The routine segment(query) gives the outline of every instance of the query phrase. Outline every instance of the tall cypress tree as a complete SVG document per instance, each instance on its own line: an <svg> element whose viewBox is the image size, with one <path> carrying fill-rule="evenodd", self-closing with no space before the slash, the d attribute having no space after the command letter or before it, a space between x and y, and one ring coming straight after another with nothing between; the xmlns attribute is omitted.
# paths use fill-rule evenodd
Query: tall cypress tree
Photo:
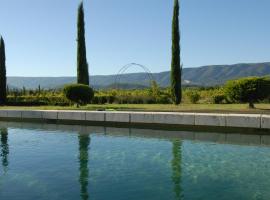
<svg viewBox="0 0 270 200"><path fill-rule="evenodd" d="M172 51L171 70L171 90L173 101L176 105L180 104L182 99L181 82L182 69L180 55L181 48L180 47L180 37L179 18L179 2L178 0L174 0L174 7L172 25Z"/></svg>
<svg viewBox="0 0 270 200"><path fill-rule="evenodd" d="M5 60L6 62L5 51L5 46L3 38L1 36L0 41L0 104L4 104L6 101L6 70L6 65Z"/></svg>
<svg viewBox="0 0 270 200"><path fill-rule="evenodd" d="M83 2L81 2L78 8L78 12L77 31L77 83L88 85L89 85L89 78L88 65L86 55L85 33L84 13Z"/></svg>

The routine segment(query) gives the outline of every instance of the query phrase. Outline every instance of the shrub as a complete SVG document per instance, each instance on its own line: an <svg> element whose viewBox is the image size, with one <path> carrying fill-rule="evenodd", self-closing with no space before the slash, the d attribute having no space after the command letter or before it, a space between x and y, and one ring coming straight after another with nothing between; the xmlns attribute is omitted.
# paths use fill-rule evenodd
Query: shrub
<svg viewBox="0 0 270 200"><path fill-rule="evenodd" d="M223 88L218 88L214 90L213 90L211 94L211 103L218 104L226 103L228 102Z"/></svg>
<svg viewBox="0 0 270 200"><path fill-rule="evenodd" d="M188 90L186 94L190 102L196 104L200 99L200 93L199 95L198 91L194 90Z"/></svg>
<svg viewBox="0 0 270 200"><path fill-rule="evenodd" d="M157 102L155 103L162 104L171 104L172 102L170 96L166 95L161 95L157 98Z"/></svg>
<svg viewBox="0 0 270 200"><path fill-rule="evenodd" d="M254 103L264 99L265 98L269 96L270 92L270 80L269 78L261 77L247 77L249 78L244 78L227 82L225 86L225 93L230 102L237 103L249 103L249 108L254 108Z"/></svg>
<svg viewBox="0 0 270 200"><path fill-rule="evenodd" d="M44 105L59 106L67 106L70 104L68 100L62 96L54 96L47 94L47 96L8 96L7 99L7 105L14 106L40 106Z"/></svg>
<svg viewBox="0 0 270 200"><path fill-rule="evenodd" d="M69 84L71 85L66 85L63 90L64 96L69 100L72 102L77 104L78 105L84 105L88 103L90 103L94 96L94 91L93 93L92 87L91 89L88 85L78 84Z"/></svg>
<svg viewBox="0 0 270 200"><path fill-rule="evenodd" d="M215 94L213 95L212 96L212 103L216 104L220 104L225 103L226 99L226 98L225 94Z"/></svg>
<svg viewBox="0 0 270 200"><path fill-rule="evenodd" d="M94 99L93 97L92 103L96 104L100 104L113 103L114 101L114 97L109 95L110 96L104 95L95 95Z"/></svg>

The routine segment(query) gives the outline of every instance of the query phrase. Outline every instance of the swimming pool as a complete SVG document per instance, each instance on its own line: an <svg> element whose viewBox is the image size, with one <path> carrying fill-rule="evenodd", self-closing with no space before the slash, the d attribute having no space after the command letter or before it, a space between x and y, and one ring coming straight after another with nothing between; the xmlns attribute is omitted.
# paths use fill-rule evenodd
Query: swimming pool
<svg viewBox="0 0 270 200"><path fill-rule="evenodd" d="M237 133L233 134L198 132L164 131L139 129L81 126L29 123L19 123L1 122L0 169L0 199L10 200L23 199L27 200L38 199L73 199L102 199L127 199L131 200L144 199L154 200L160 199L270 199L270 136L264 135L246 135Z"/></svg>

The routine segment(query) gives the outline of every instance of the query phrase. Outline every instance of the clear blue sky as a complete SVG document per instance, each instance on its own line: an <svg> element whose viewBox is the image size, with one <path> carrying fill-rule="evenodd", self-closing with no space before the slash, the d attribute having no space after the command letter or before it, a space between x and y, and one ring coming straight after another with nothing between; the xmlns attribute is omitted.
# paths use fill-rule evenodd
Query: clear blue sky
<svg viewBox="0 0 270 200"><path fill-rule="evenodd" d="M169 70L170 64L171 32L171 24L173 0L84 0L85 10L87 53L90 68L90 73L95 75L102 74L115 74L121 66L131 62L135 62L145 65L153 72ZM182 60L184 67L196 67L211 64L230 64L242 62L259 62L270 61L270 0L181 0ZM4 38L6 43L7 65L7 75L12 76L74 76L76 72L76 24L78 0L0 0L0 33Z"/></svg>

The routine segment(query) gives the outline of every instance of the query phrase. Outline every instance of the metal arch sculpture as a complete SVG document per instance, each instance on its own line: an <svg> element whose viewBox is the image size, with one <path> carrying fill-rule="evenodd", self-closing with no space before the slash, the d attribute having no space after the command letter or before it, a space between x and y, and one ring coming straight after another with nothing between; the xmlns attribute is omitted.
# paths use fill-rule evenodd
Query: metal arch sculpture
<svg viewBox="0 0 270 200"><path fill-rule="evenodd" d="M129 63L131 64L124 65L118 72L115 76L115 84L114 84L117 90L118 88L118 82L119 84L121 80L121 76L130 68L134 66L140 67L140 68L144 70L144 73L145 71L148 77L149 81L150 84L153 81L155 81L155 79L153 75L149 69L143 65L135 63Z"/></svg>

